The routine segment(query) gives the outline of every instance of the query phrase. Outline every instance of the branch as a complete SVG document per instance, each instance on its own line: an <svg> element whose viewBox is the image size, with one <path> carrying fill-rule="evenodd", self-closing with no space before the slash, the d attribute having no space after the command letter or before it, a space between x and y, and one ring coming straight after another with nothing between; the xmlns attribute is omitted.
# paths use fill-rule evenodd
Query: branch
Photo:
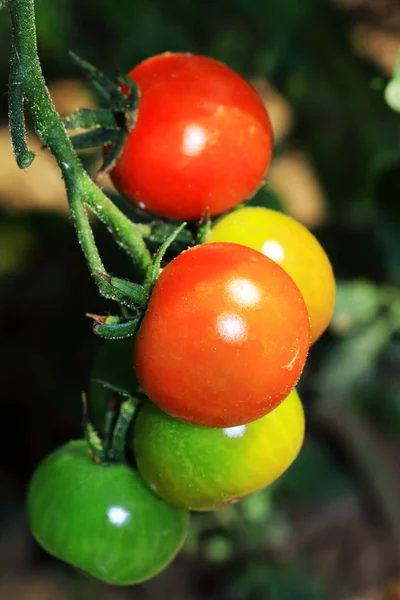
<svg viewBox="0 0 400 600"><path fill-rule="evenodd" d="M13 49L11 59L9 98L9 114L12 143L17 162L21 169L32 163L34 155L26 145L23 107L24 99L29 104L36 132L41 140L55 157L60 168L65 182L69 203L81 246L92 274L99 286L101 292L108 297L112 297L107 291L107 286L104 281L100 282L94 271L105 272L99 256L84 208L84 203L98 219L108 227L118 243L131 258L142 280L151 264L150 256L139 230L111 201L89 177L76 155L63 123L54 106L43 77L37 51L34 5L34 0L7 0L6 4L11 18Z"/></svg>

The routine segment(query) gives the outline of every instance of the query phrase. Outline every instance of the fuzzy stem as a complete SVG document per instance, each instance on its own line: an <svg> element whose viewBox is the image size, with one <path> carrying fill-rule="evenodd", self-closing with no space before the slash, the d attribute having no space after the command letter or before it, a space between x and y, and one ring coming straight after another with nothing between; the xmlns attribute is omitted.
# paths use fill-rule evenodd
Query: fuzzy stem
<svg viewBox="0 0 400 600"><path fill-rule="evenodd" d="M30 107L36 132L41 140L49 149L55 157L63 175L72 214L82 249L94 277L99 284L93 269L104 270L95 245L93 235L89 232L86 220L83 215L83 203L108 227L118 243L132 259L142 280L151 264L151 259L142 237L136 226L123 214L88 176L74 151L64 125L54 106L43 77L37 51L34 5L34 0L7 0L7 6L11 19L13 47L10 72L9 103L9 110L11 137L18 165L23 168L29 165L33 158L33 154L26 146L23 113L23 102L25 98ZM102 284L99 290L107 292Z"/></svg>

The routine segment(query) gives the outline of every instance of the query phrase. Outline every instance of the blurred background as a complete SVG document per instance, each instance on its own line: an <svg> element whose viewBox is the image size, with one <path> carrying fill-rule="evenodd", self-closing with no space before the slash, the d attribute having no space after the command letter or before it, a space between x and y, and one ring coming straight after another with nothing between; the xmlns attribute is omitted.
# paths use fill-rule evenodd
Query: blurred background
<svg viewBox="0 0 400 600"><path fill-rule="evenodd" d="M43 553L29 535L24 514L24 498L28 480L38 462L55 447L81 433L81 391L86 389L92 359L100 342L93 336L86 312L102 314L110 307L101 299L89 275L71 224L61 177L54 161L41 147L28 123L30 147L38 153L32 167L21 173L14 163L7 126L7 87L10 35L7 11L0 12L0 449L0 600L218 600L400 600L400 116L386 106L383 91L392 73L400 41L400 5L398 0L138 0L36 0L40 59L56 106L63 116L97 101L66 54L70 48L109 74L128 71L141 59L168 50L201 53L222 60L249 79L265 101L274 126L276 147L266 186L251 202L280 209L294 216L314 232L329 254L338 280L337 306L330 329L312 350L300 388L308 422L307 440L297 461L274 486L236 505L213 513L195 515L184 551L167 571L149 583L126 590L108 587L86 578ZM129 276L127 263L106 232L98 227L95 234L109 270ZM99 165L99 155L85 152L82 157L91 173ZM116 193L106 181L107 193Z"/></svg>

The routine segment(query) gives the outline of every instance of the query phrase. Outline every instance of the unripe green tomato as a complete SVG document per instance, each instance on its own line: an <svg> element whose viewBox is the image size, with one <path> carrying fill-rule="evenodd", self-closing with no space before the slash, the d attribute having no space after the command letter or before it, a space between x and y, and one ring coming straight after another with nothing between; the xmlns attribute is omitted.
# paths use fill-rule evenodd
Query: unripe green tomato
<svg viewBox="0 0 400 600"><path fill-rule="evenodd" d="M133 442L138 469L153 490L167 502L173 505L199 511L217 508L255 492L274 482L290 465L297 456L303 441L305 425L303 409L297 393L295 389L276 409L254 422L229 428L206 428L185 423L175 419L162 411L149 401L143 405L135 422Z"/></svg>
<svg viewBox="0 0 400 600"><path fill-rule="evenodd" d="M125 464L105 465L96 465L89 456L87 443L82 440L70 442L49 455L39 466L34 474L29 487L27 502L29 523L33 536L46 551L69 564L107 583L117 585L132 585L151 578L167 566L181 548L187 531L188 513L166 504L149 489L137 471Z"/></svg>

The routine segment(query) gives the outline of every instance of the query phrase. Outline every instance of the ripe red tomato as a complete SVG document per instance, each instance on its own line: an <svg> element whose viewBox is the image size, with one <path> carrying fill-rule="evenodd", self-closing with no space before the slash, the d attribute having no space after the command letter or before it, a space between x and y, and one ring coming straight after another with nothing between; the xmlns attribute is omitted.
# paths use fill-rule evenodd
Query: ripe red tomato
<svg viewBox="0 0 400 600"><path fill-rule="evenodd" d="M273 141L271 125L263 103L253 88L240 76L225 65L210 58L188 54L165 53L145 60L128 74L137 84L140 92L137 121L126 142L123 152L110 175L118 190L134 203L157 215L179 219L199 219L208 207L211 216L225 212L253 195L259 187L270 161Z"/></svg>
<svg viewBox="0 0 400 600"><path fill-rule="evenodd" d="M226 243L214 243L195 247L182 253L166 266L156 283L145 315L136 338L134 354L134 365L139 382L148 396L164 411L186 422L211 427L227 427L248 423L271 411L288 395L297 382L305 363L310 341L310 323L304 300L295 283L279 265L259 252L241 245Z"/></svg>
<svg viewBox="0 0 400 600"><path fill-rule="evenodd" d="M300 223L289 216L273 210L261 207L247 207L223 216L213 227L208 238L210 242L231 242L245 245L258 250L279 264L292 278L299 288L305 300L310 318L311 330L311 343L315 342L328 327L333 311L335 299L335 279L330 262L324 250L312 233Z"/></svg>

